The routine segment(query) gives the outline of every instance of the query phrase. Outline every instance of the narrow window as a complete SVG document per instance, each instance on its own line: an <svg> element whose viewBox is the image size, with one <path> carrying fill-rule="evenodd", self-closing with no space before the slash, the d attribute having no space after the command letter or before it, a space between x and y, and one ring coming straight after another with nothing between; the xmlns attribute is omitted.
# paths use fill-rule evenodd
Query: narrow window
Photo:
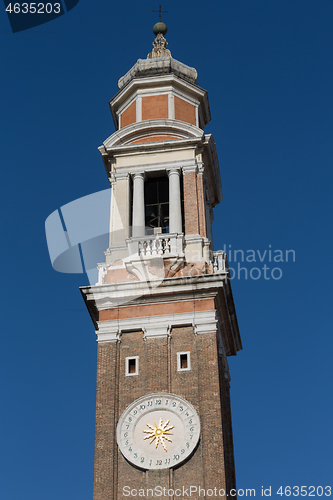
<svg viewBox="0 0 333 500"><path fill-rule="evenodd" d="M169 181L167 177L160 177L158 178L150 178L145 181L145 190L144 194L145 204L145 223L147 230L147 234L168 233L169 231Z"/></svg>
<svg viewBox="0 0 333 500"><path fill-rule="evenodd" d="M126 376L129 376L138 375L139 371L139 357L137 356L133 356L135 357L127 357L125 361L125 372Z"/></svg>
<svg viewBox="0 0 333 500"><path fill-rule="evenodd" d="M129 374L133 374L136 373L136 359L130 359L128 360L129 366Z"/></svg>
<svg viewBox="0 0 333 500"><path fill-rule="evenodd" d="M180 364L181 369L187 369L188 367L188 361L187 354L181 354L180 357Z"/></svg>
<svg viewBox="0 0 333 500"><path fill-rule="evenodd" d="M191 370L190 359L190 352L178 352L177 355L177 370L180 371L187 371Z"/></svg>

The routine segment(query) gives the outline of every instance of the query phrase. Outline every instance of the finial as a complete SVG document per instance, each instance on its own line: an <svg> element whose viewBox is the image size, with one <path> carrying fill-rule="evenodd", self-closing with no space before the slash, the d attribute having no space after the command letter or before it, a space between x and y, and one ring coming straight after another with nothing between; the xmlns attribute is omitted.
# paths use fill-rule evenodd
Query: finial
<svg viewBox="0 0 333 500"><path fill-rule="evenodd" d="M167 27L164 22L159 22L155 24L153 28L153 32L155 35L156 36L160 33L164 36L167 32Z"/></svg>
<svg viewBox="0 0 333 500"><path fill-rule="evenodd" d="M160 33L164 36L167 32L167 26L161 20L161 12L166 13L169 11L162 11L161 8L161 4L158 11L154 10L151 11L154 12L158 12L159 14L159 22L155 24L153 28L153 32L155 35L156 36Z"/></svg>
<svg viewBox="0 0 333 500"><path fill-rule="evenodd" d="M159 14L159 22L161 22L161 15L162 11L164 13L168 13L168 11L163 11L161 10L161 6L160 4L159 9L158 11L154 10L151 11L154 12L158 12Z"/></svg>
<svg viewBox="0 0 333 500"><path fill-rule="evenodd" d="M156 23L153 28L153 32L156 37L153 43L153 48L152 52L147 55L147 59L148 58L171 57L171 54L167 47L168 44L164 37L167 32L167 26L161 20L161 12L166 13L169 11L161 11L161 4L158 11L152 10L159 13L159 22Z"/></svg>

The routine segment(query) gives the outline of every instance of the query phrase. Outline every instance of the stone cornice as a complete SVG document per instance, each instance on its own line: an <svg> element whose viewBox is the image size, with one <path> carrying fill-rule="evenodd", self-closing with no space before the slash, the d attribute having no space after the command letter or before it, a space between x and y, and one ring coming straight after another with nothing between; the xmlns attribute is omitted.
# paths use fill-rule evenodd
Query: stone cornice
<svg viewBox="0 0 333 500"><path fill-rule="evenodd" d="M177 74L181 77L186 79L195 84L197 79L197 71L193 68L188 66L173 58L170 55L168 56L143 59L139 59L136 63L124 76L119 79L118 86L121 90L125 86L132 80L137 77L142 77L153 76L172 73Z"/></svg>
<svg viewBox="0 0 333 500"><path fill-rule="evenodd" d="M195 170L196 168L195 159L187 159L189 160L184 160L165 162L154 163L148 164L148 163L137 165L132 165L130 164L126 166L118 167L116 171L125 173L132 175L137 172L141 172L144 171L147 175L150 172L165 171L178 169L182 171L184 167L188 167ZM110 177L110 170L108 169L107 172ZM107 163L106 165L108 167L110 166Z"/></svg>
<svg viewBox="0 0 333 500"><path fill-rule="evenodd" d="M149 134L154 133L155 135L168 133L181 139L197 138L204 142L204 132L199 128L188 123L173 119L152 119L134 123L117 131L107 138L102 144L107 152L115 150L119 148L122 149L129 146L136 147L140 149L149 147L150 143L139 143L131 144L130 141L138 140L138 139L143 138ZM161 142L153 143L155 146ZM175 142L173 141L162 141L165 142Z"/></svg>
<svg viewBox="0 0 333 500"><path fill-rule="evenodd" d="M134 155L142 153L153 154L163 152L187 149L195 149L197 146L202 144L202 139L195 137L190 137L188 138L144 143L127 144L123 145L117 145L108 151L110 153L115 157L117 156Z"/></svg>
<svg viewBox="0 0 333 500"><path fill-rule="evenodd" d="M193 326L195 334L215 333L217 330L217 320L215 310L206 311L190 312L185 313L169 314L150 316L146 316L116 320L104 321L97 321L97 327L96 334L98 342L112 342L121 340L122 333L129 331L143 331L143 339L162 337L168 337L173 327L182 326Z"/></svg>
<svg viewBox="0 0 333 500"><path fill-rule="evenodd" d="M188 277L168 278L154 287L154 282L131 282L84 287L80 289L101 341L119 341L121 332L125 331L142 330L145 334L145 338L162 335L168 336L170 332L170 327L191 324L195 329L195 334L206 333L216 331L216 313L221 328L224 346L227 356L235 355L242 347L230 284L225 273ZM214 319L211 315L213 311L197 311L169 314L124 318L113 320L98 321L100 311L117 308L135 307L189 302L207 299L215 299ZM200 322L198 318L203 318Z"/></svg>
<svg viewBox="0 0 333 500"><path fill-rule="evenodd" d="M218 292L218 290L224 286L224 281L227 277L227 273L204 275L189 277L166 278L163 282L159 282L154 289L154 282L129 282L90 286L80 288L82 294L89 308L89 303L94 304L97 311L118 307L121 297L124 306L135 305L141 305L168 302L176 302L182 300L189 300L207 298L214 298Z"/></svg>

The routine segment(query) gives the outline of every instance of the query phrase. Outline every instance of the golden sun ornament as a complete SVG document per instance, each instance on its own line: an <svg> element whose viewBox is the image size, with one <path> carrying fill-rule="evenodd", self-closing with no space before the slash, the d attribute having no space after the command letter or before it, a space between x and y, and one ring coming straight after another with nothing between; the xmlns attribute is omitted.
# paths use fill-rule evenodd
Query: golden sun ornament
<svg viewBox="0 0 333 500"><path fill-rule="evenodd" d="M160 416L159 426L156 425L155 420L154 423L155 427L147 423L146 424L150 430L143 430L143 432L149 434L142 439L151 439L150 444L156 439L155 449L160 442L165 451L167 451L165 440L172 442L172 440L166 436L166 434L171 435L173 434L169 432L175 425L169 426L168 425L171 420L167 420L165 424L162 425L163 420Z"/></svg>

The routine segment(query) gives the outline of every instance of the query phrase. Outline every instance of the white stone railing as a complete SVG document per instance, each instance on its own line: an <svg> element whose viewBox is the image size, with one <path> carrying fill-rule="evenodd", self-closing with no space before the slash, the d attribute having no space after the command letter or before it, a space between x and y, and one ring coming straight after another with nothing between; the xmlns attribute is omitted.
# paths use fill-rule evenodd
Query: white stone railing
<svg viewBox="0 0 333 500"><path fill-rule="evenodd" d="M140 236L142 237L133 237L126 240L128 248L128 256L124 261L130 262L141 259L176 257L184 257L184 240L182 234L173 234L163 233L163 234ZM210 260L212 264L214 274L224 273L228 273L228 265L227 256L224 251L217 251L212 252ZM98 271L98 280L97 285L102 285L104 278L107 273L108 266L105 262L97 265ZM120 267L124 267L123 263Z"/></svg>
<svg viewBox="0 0 333 500"><path fill-rule="evenodd" d="M171 254L171 247L170 238L166 237L162 238L146 239L139 241L139 253L140 257L143 256L165 256Z"/></svg>
<svg viewBox="0 0 333 500"><path fill-rule="evenodd" d="M145 261L146 259L174 257L184 259L184 238L183 234L173 234L164 233L160 234L128 238L126 242L128 250L128 257L119 260L116 264L99 263L97 266L98 274L98 281L95 285L102 285L107 274L108 270L124 269L127 268L130 263Z"/></svg>
<svg viewBox="0 0 333 500"><path fill-rule="evenodd" d="M149 235L138 237L133 237L127 240L127 243L129 252L129 256L133 255L137 255L142 258L143 257L147 258L152 257L184 256L183 241L183 234L175 234L161 233L163 234Z"/></svg>
<svg viewBox="0 0 333 500"><path fill-rule="evenodd" d="M228 268L227 260L225 252L221 250L222 251L217 251L213 252L213 260L212 258L213 266L213 270L214 274L218 273L225 272L229 269Z"/></svg>

